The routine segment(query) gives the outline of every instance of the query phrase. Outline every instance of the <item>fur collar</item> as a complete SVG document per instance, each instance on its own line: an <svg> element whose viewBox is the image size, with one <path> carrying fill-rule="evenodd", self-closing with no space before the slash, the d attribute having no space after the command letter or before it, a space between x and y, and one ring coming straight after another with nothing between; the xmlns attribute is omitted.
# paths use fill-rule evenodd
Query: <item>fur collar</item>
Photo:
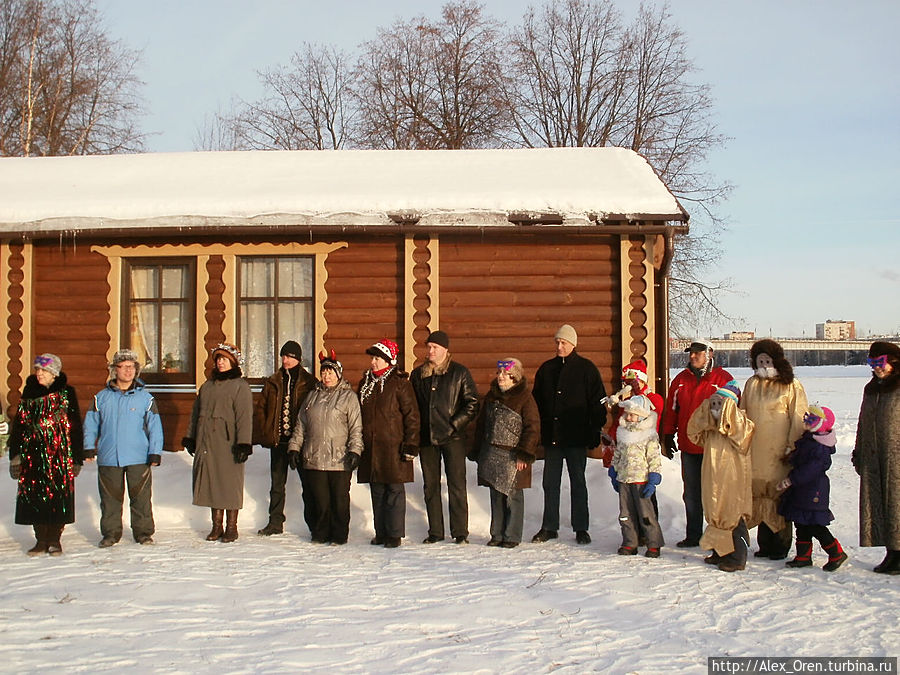
<svg viewBox="0 0 900 675"><path fill-rule="evenodd" d="M423 378L427 378L436 375L443 375L447 373L451 361L452 355L448 352L445 359L441 364L435 365L428 361L423 364L421 373Z"/></svg>
<svg viewBox="0 0 900 675"><path fill-rule="evenodd" d="M240 378L242 375L240 368L238 366L234 366L226 372L221 372L214 367L211 373L210 380L222 381Z"/></svg>
<svg viewBox="0 0 900 675"><path fill-rule="evenodd" d="M894 371L888 376L882 379L877 378L873 375L871 379L866 385L864 389L864 394L869 395L892 392L900 388L900 371Z"/></svg>
<svg viewBox="0 0 900 675"><path fill-rule="evenodd" d="M637 422L626 422L624 416L620 417L619 424L616 434L616 441L625 445L645 442L651 439L657 438L656 425L657 415L654 411L649 416Z"/></svg>
<svg viewBox="0 0 900 675"><path fill-rule="evenodd" d="M34 374L28 375L22 394L22 399L36 399L64 390L67 386L67 378L64 372L61 372L47 388L41 385Z"/></svg>

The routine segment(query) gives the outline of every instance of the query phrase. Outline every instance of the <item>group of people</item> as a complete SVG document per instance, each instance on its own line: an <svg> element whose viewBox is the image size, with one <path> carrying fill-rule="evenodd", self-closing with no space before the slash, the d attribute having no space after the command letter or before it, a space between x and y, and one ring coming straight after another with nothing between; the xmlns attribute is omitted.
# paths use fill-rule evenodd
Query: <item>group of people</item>
<svg viewBox="0 0 900 675"><path fill-rule="evenodd" d="M513 548L522 543L525 489L530 487L532 462L543 459L543 518L532 543L559 537L560 484L565 463L571 487L571 523L577 544L590 544L586 462L598 447L618 496L622 543L617 553L658 557L664 544L655 492L662 479L661 458L680 454L687 533L676 547L712 550L705 561L729 573L746 567L750 528L758 528L758 556L776 560L788 557L796 524L796 554L789 567L812 566L812 540L817 539L829 557L823 569L835 571L848 557L827 527L830 522L828 470L835 447L834 412L809 401L777 341L759 340L751 348L752 375L741 392L728 371L716 366L711 344L698 339L688 347L689 365L673 379L666 399L649 389L646 364L639 359L622 368L622 390L608 397L596 365L576 352L578 337L574 327L565 324L555 333L556 355L540 366L530 388L520 359L506 355L497 361L496 375L481 403L469 369L451 358L449 335L437 329L428 335L426 361L407 375L398 366L398 344L385 338L365 350L372 361L354 390L334 352L319 354L319 379L303 368L300 344L288 340L280 350L281 367L265 381L256 403L244 375L242 354L235 345L221 343L212 350L213 371L199 390L182 444L192 456L193 503L210 509L212 527L206 539L234 542L244 491L244 466L255 444L269 449L271 481L268 521L258 535L283 533L288 470L299 471L304 515L313 543L345 544L349 535L351 474L370 486L375 545L396 548L405 536L406 483L413 482L415 457L421 464L428 529L425 545L445 540L441 463L447 479L450 535L456 544L468 544L467 460L476 462L478 483L490 489L490 546ZM82 424L77 398L55 354L38 355L10 425L0 419L0 435L9 432L10 475L18 481L15 523L33 526L36 540L28 555L61 555L60 537L66 524L74 522L74 482L84 462L97 460L103 548L115 545L123 535L122 513L127 485L133 537L140 544L153 543L152 467L160 464L164 437L156 403L141 381L139 356L125 348L111 359L108 384L96 394ZM860 479L860 545L887 548L875 572L900 575L900 347L876 341L868 352L873 379L866 385L852 460Z"/></svg>

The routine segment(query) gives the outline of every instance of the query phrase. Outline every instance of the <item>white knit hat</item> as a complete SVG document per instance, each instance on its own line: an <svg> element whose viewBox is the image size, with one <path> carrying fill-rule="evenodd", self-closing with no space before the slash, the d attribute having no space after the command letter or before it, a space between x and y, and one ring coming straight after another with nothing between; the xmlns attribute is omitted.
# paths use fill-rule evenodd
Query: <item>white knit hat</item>
<svg viewBox="0 0 900 675"><path fill-rule="evenodd" d="M558 330L555 335L555 339L562 339L567 341L576 347L578 338L575 330L570 324L563 324Z"/></svg>

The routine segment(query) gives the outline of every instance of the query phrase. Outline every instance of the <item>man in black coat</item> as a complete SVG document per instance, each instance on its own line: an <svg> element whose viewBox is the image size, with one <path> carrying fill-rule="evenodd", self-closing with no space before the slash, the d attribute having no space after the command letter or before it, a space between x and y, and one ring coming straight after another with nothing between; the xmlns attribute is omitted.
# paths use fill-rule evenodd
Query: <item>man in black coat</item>
<svg viewBox="0 0 900 675"><path fill-rule="evenodd" d="M588 530L589 524L588 497L585 475L587 450L599 445L602 431L606 418L606 409L602 402L606 395L604 386L597 367L589 360L576 353L577 333L573 327L567 324L560 327L555 336L557 355L540 366L535 377L533 392L541 417L541 433L545 462L542 483L544 494L544 509L541 529L532 538L532 542L544 542L558 537L560 489L563 460L567 466L571 491L571 522L578 544L589 544L591 540Z"/></svg>
<svg viewBox="0 0 900 675"><path fill-rule="evenodd" d="M478 410L477 389L468 368L451 360L449 349L449 338L444 331L431 332L426 341L428 351L426 362L412 371L410 380L416 395L420 416L420 431L421 445L419 453L424 483L424 496L430 532L424 542L428 544L444 540L444 525L441 495L441 462L443 458L447 479L451 535L457 544L468 543L468 513L466 479L466 449L463 434L465 427L476 417Z"/></svg>

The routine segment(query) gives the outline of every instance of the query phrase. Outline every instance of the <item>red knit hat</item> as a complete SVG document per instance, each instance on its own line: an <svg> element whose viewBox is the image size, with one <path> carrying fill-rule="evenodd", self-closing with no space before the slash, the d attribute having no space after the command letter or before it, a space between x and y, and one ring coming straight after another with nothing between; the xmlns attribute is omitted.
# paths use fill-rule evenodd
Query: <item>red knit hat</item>
<svg viewBox="0 0 900 675"><path fill-rule="evenodd" d="M647 366L642 360L636 360L622 368L622 379L627 382L637 378L644 383L648 383Z"/></svg>
<svg viewBox="0 0 900 675"><path fill-rule="evenodd" d="M396 365L399 348L396 342L388 339L382 339L367 349L365 353L369 355L381 357L391 365Z"/></svg>

